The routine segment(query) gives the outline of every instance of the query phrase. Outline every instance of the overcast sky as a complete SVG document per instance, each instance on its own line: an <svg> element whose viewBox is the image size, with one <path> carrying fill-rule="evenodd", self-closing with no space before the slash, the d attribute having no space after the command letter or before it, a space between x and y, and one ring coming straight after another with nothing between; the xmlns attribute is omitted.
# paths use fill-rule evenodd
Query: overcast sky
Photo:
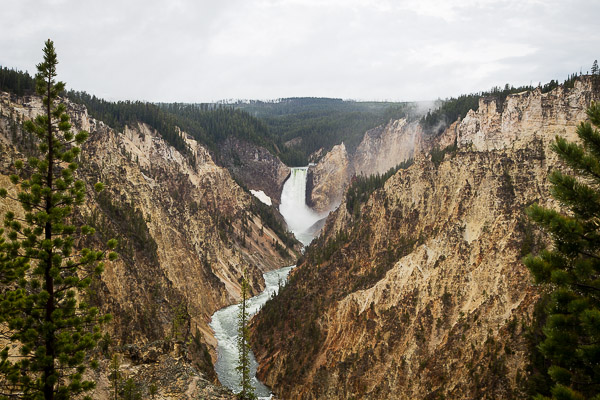
<svg viewBox="0 0 600 400"><path fill-rule="evenodd" d="M569 73L589 70L593 61L600 57L600 0L194 0L0 0L0 65L33 71L42 58L43 42L48 38L54 40L59 59L59 77L69 87L112 100L123 99L173 102L199 102L226 99L269 99L298 96L334 97L363 100L429 100L483 90L510 82L514 86L566 78Z"/></svg>

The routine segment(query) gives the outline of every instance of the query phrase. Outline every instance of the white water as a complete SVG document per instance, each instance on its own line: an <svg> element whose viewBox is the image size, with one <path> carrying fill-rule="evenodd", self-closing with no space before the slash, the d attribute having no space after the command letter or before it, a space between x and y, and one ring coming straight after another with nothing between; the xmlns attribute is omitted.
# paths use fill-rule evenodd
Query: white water
<svg viewBox="0 0 600 400"><path fill-rule="evenodd" d="M218 349L217 347L218 358L215 367L219 381L225 386L237 393L241 390L239 372L235 369L238 363L237 335L238 329L238 319L239 305L237 304L219 310L213 314L210 326L215 331L215 336L218 341ZM295 266L291 266L268 272L263 275L266 287L262 293L248 300L247 305L248 315L251 316L255 314L270 297L278 292L279 286L284 284L290 271ZM261 398L268 399L271 395L270 390L256 378L257 363L255 359L254 354L250 351L250 373L252 377L252 384L256 389L255 394Z"/></svg>
<svg viewBox="0 0 600 400"><path fill-rule="evenodd" d="M308 167L299 167L297 168L291 168L291 172L290 176L284 185L281 196L281 202L279 210L288 225L288 228L295 234L296 238L306 246L312 241L317 232L310 228L320 220L326 217L327 213L318 214L307 206L305 201L306 191L306 180Z"/></svg>
<svg viewBox="0 0 600 400"><path fill-rule="evenodd" d="M310 243L318 231L315 226L327 213L319 214L310 209L305 203L307 167L291 168L291 175L284 185L281 197L280 212L284 218L289 228L305 246ZM236 369L238 362L238 355L237 342L239 305L233 305L214 312L210 325L218 342L217 347L218 358L215 367L219 382L236 393L241 390L239 373ZM266 287L262 293L248 300L247 304L249 316L254 315L271 296L277 293L280 286L284 284L290 271L294 266L290 266L263 274ZM250 351L250 371L252 378L252 384L256 389L255 393L261 399L270 399L272 395L269 389L256 378L257 363L254 354Z"/></svg>

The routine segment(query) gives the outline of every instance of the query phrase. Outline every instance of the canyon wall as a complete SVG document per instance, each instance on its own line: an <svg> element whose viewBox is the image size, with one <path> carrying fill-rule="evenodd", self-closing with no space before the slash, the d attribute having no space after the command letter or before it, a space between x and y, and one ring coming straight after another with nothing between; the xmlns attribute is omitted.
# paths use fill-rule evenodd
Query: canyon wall
<svg viewBox="0 0 600 400"><path fill-rule="evenodd" d="M387 124L367 131L352 157L352 164L354 173L358 175L363 175L382 174L402 162L412 158L422 150L424 138L420 125L416 122L409 123L405 118L400 120L391 121Z"/></svg>
<svg viewBox="0 0 600 400"><path fill-rule="evenodd" d="M405 119L394 120L365 132L361 142L353 153L348 154L343 144L335 146L314 166L309 169L312 179L307 196L307 203L319 212L332 210L340 204L344 193L353 175L365 175L382 174L395 167L404 161L411 159L430 148L432 139L425 135L417 121L409 122Z"/></svg>
<svg viewBox="0 0 600 400"><path fill-rule="evenodd" d="M320 399L375 398L406 399L471 398L503 399L528 397L525 382L531 371L529 365L530 344L526 334L539 293L520 258L543 248L547 240L525 217L523 209L534 202L558 208L549 193L548 172L561 166L549 146L557 133L574 141L576 124L586 119L585 108L600 96L590 77L582 77L572 89L559 88L543 95L539 90L509 96L504 103L482 98L478 109L447 129L433 145L457 143L457 149L442 155L442 160L433 162L429 154L421 153L410 168L399 171L361 205L359 215L349 213L344 202L327 220L323 233L308 250L279 296L267 303L253 323L253 341L261 379L283 399Z"/></svg>
<svg viewBox="0 0 600 400"><path fill-rule="evenodd" d="M276 249L276 243L284 250L287 246L261 219L257 200L236 184L227 170L216 165L205 148L181 131L193 157L188 157L166 143L157 132L142 124L127 127L120 133L89 117L85 108L74 103L66 103L75 128L90 131L90 139L83 145L78 174L90 186L101 180L108 188L99 195L91 194L75 216L78 222L91 224L98 231L90 244L101 248L111 236L119 240L119 260L107 264L101 279L93 284L92 303L114 316L113 321L107 328L112 335L112 349L121 355L129 376L148 386L152 381L152 371L166 371L185 375L185 379L174 375L172 381L159 388L162 398L196 398L198 393L220 392L205 381L216 381L213 369L216 342L208 325L211 316L217 309L240 301L240 282L243 270L247 268L253 295L264 288L262 272L293 263L296 254L290 249L285 255ZM34 149L35 141L20 129L22 122L41 113L42 101L36 97L17 98L6 93L0 93L0 141L3 147L0 180L4 185L13 160L22 158ZM93 398L101 399L108 394L106 374L94 378L101 383ZM14 208L15 204L2 204L2 208ZM178 388L185 388L184 393L177 393Z"/></svg>
<svg viewBox="0 0 600 400"><path fill-rule="evenodd" d="M315 178L307 195L307 203L319 211L333 210L338 204L353 175L365 175L382 174L401 163L429 152L434 148L443 149L454 144L458 138L465 144L472 143L473 148L479 150L493 150L509 145L517 148L527 143L529 139L523 132L534 132L541 129L543 125L552 123L559 127L567 123L580 108L578 101L581 97L579 91L566 91L562 86L551 92L543 94L540 89L509 96L504 104L497 104L497 100L493 98L480 99L478 111L471 111L464 118L451 124L440 137L424 132L418 121L394 120L365 132L361 142L353 153L342 152L337 145L329 152L312 168ZM562 101L560 115L552 115L557 109L553 106ZM583 85L592 85L591 78L582 78L588 82ZM337 173L329 172L336 170L341 171ZM556 118L556 122L549 122Z"/></svg>
<svg viewBox="0 0 600 400"><path fill-rule="evenodd" d="M219 162L227 168L237 180L251 190L262 191L277 205L280 203L281 192L285 181L289 175L290 171L288 167L275 156L266 149L231 136L225 140L220 150Z"/></svg>
<svg viewBox="0 0 600 400"><path fill-rule="evenodd" d="M347 152L344 143L342 143L333 147L321 160L318 164L309 166L307 178L306 204L318 212L323 212L330 211L341 202L348 182L352 176L353 172Z"/></svg>

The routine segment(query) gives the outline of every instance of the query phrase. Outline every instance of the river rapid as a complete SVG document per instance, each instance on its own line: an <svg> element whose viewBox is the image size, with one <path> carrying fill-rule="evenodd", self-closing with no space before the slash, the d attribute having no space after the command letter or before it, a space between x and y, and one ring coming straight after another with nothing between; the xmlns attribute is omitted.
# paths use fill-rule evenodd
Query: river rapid
<svg viewBox="0 0 600 400"><path fill-rule="evenodd" d="M219 310L213 314L210 326L214 330L218 345L217 351L218 357L215 367L220 383L237 393L242 389L239 383L239 375L236 369L239 354L237 347L239 305L237 304ZM248 300L247 305L248 315L251 316L255 314L269 298L277 293L279 289L285 282L290 271L295 266L290 266L265 273L264 276L266 286L265 290L258 295ZM250 372L252 377L252 384L256 389L255 394L261 398L270 398L271 393L269 389L256 378L257 363L252 352L250 354Z"/></svg>

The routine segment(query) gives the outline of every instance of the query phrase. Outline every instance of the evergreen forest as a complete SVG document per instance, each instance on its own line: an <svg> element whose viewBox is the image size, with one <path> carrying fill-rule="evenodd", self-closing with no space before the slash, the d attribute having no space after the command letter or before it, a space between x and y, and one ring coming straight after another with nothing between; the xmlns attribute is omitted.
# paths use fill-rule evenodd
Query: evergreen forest
<svg viewBox="0 0 600 400"><path fill-rule="evenodd" d="M406 102L363 102L339 99L321 98L288 98L272 101L254 101L233 103L234 108L249 112L252 115L263 120L273 133L285 143L285 149L282 159L286 164L294 166L306 165L310 162L318 161L318 157L311 157L312 154L322 149L324 154L337 144L343 142L349 152L353 152L361 141L366 131L393 119L408 118L415 119L419 112L419 104Z"/></svg>

